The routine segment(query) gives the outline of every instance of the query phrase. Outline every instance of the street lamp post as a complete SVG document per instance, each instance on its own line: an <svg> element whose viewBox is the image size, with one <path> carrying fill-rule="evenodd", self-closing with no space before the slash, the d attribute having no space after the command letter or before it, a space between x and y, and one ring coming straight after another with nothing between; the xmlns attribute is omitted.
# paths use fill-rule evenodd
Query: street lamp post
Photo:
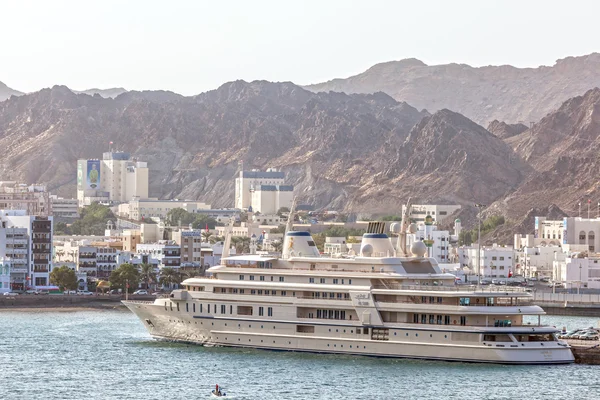
<svg viewBox="0 0 600 400"><path fill-rule="evenodd" d="M478 288L481 284L481 209L487 207L484 205L479 203L474 205L478 208L478 245L477 262L478 270L477 268L478 274L477 282Z"/></svg>
<svg viewBox="0 0 600 400"><path fill-rule="evenodd" d="M580 292L580 288L582 283L582 265L579 265L579 280L577 293L579 296Z"/></svg>

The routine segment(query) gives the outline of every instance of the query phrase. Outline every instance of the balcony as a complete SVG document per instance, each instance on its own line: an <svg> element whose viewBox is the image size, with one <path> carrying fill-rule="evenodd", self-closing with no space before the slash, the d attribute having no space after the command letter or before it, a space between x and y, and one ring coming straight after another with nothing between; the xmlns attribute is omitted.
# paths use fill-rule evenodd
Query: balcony
<svg viewBox="0 0 600 400"><path fill-rule="evenodd" d="M48 268L36 268L32 271L35 273L45 273L49 272Z"/></svg>
<svg viewBox="0 0 600 400"><path fill-rule="evenodd" d="M50 238L33 238L32 241L35 244L50 244L51 242Z"/></svg>

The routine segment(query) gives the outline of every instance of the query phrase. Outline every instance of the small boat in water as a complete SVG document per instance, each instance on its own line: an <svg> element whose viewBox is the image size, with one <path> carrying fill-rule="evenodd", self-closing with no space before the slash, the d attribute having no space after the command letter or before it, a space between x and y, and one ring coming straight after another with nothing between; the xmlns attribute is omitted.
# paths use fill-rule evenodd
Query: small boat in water
<svg viewBox="0 0 600 400"><path fill-rule="evenodd" d="M214 397L223 397L227 396L227 394L219 388L219 387L218 383L215 388L211 392L211 396Z"/></svg>

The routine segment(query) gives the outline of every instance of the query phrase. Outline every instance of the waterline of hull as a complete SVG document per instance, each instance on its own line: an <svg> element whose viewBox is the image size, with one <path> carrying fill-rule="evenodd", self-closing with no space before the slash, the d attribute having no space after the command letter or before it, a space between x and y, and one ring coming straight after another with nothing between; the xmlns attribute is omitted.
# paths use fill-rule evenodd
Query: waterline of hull
<svg viewBox="0 0 600 400"><path fill-rule="evenodd" d="M272 333L241 331L232 331L225 321L217 318L206 321L207 325L199 324L197 319L185 313L170 313L160 306L145 304L125 303L129 309L137 315L144 324L152 337L162 340L200 345L259 349L266 350L349 355L360 355L374 357L453 361L504 364L567 364L575 361L569 347L525 348L500 348L471 344L452 343L444 344L429 342L407 342L371 340L361 338L321 337L280 333ZM284 331L281 327L277 329L276 324L272 324L274 332Z"/></svg>

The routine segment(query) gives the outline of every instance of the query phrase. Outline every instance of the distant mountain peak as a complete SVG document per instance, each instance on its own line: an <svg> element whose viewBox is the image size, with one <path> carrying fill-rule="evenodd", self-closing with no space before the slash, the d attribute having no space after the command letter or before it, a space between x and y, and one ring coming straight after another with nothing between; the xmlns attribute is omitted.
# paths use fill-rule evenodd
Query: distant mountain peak
<svg viewBox="0 0 600 400"><path fill-rule="evenodd" d="M558 60L554 66L533 68L518 68L506 65L498 66L472 67L466 64L427 65L420 60L410 59L380 63L373 66L364 72L344 79L333 79L327 82L305 86L305 88L314 92L374 93L380 91L385 92L398 101L404 101L420 109L426 109L432 112L445 108L458 112L478 123L486 126L493 120L504 121L510 125L523 120L527 125L532 121L537 121L560 106L562 102L572 97L577 96L593 87L600 86L600 54L594 53L583 56L569 57Z"/></svg>
<svg viewBox="0 0 600 400"><path fill-rule="evenodd" d="M0 81L0 102L1 102L9 98L13 95L18 96L23 95L24 93L13 89L9 87L4 83Z"/></svg>

